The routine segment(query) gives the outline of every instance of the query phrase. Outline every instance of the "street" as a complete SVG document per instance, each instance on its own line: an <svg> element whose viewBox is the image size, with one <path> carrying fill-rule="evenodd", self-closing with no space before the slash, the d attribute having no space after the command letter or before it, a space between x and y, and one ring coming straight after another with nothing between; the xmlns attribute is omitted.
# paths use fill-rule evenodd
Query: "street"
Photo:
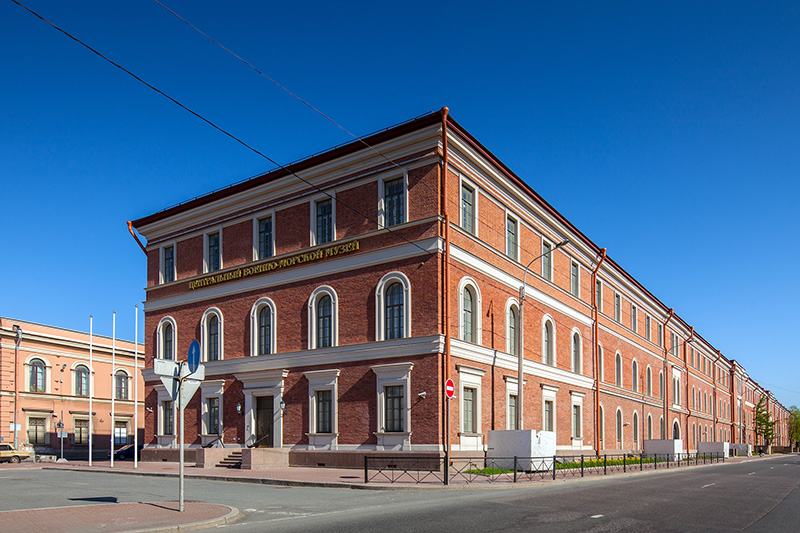
<svg viewBox="0 0 800 533"><path fill-rule="evenodd" d="M791 455L678 470L638 473L570 481L542 482L511 487L379 491L323 488L291 487L186 479L186 499L234 506L244 514L241 521L217 528L234 532L279 531L407 531L411 530L550 531L800 531L800 455ZM36 469L16 470L0 468L0 481L4 489L0 510L24 509L102 503L176 500L178 479Z"/></svg>

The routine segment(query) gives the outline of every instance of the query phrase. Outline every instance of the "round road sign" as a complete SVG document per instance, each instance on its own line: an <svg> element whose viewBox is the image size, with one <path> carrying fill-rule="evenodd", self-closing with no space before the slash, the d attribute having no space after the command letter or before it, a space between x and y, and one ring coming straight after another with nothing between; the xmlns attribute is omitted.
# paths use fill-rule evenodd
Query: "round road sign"
<svg viewBox="0 0 800 533"><path fill-rule="evenodd" d="M450 399L454 397L455 391L454 383L452 379L448 378L446 381L445 386L445 392L448 399Z"/></svg>

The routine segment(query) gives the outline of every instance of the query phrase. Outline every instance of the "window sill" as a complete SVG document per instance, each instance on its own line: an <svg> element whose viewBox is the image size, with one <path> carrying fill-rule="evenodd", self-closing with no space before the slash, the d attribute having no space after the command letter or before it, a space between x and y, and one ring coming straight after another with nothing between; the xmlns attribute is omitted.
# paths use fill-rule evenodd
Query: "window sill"
<svg viewBox="0 0 800 533"><path fill-rule="evenodd" d="M413 432L398 432L384 431L382 432L374 432L374 436L375 435L379 437L390 436L406 436L410 437L412 433Z"/></svg>
<svg viewBox="0 0 800 533"><path fill-rule="evenodd" d="M340 436L338 432L321 433L315 432L309 432L304 434L309 437L336 437Z"/></svg>
<svg viewBox="0 0 800 533"><path fill-rule="evenodd" d="M459 432L458 435L460 437L483 437L484 435L483 433L467 432Z"/></svg>

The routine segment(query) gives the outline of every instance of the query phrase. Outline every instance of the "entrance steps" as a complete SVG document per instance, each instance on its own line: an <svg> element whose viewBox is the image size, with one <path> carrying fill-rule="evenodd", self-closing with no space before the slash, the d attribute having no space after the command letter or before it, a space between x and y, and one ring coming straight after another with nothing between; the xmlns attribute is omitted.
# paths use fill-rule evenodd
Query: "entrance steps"
<svg viewBox="0 0 800 533"><path fill-rule="evenodd" d="M234 451L229 454L221 461L215 465L215 467L237 469L241 469L242 465L242 450L237 450L239 451Z"/></svg>

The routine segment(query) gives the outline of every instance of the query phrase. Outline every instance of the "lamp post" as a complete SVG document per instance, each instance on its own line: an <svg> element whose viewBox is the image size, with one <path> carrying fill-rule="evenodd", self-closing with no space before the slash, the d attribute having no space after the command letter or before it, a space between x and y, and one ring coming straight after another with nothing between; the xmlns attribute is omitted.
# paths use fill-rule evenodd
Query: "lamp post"
<svg viewBox="0 0 800 533"><path fill-rule="evenodd" d="M18 434L18 409L19 397L18 368L19 348L22 338L22 329L17 325L13 325L13 329L17 335L15 346L14 375L15 400L14 419L14 448L19 449Z"/></svg>
<svg viewBox="0 0 800 533"><path fill-rule="evenodd" d="M523 377L524 349L524 302L526 294L526 276L532 264L537 260L568 244L570 241L565 239L550 250L532 259L525 268L522 285L520 289L519 321L518 334L519 341L518 346L518 380L517 407L516 411L517 421L516 426L518 430L523 429L524 396Z"/></svg>

